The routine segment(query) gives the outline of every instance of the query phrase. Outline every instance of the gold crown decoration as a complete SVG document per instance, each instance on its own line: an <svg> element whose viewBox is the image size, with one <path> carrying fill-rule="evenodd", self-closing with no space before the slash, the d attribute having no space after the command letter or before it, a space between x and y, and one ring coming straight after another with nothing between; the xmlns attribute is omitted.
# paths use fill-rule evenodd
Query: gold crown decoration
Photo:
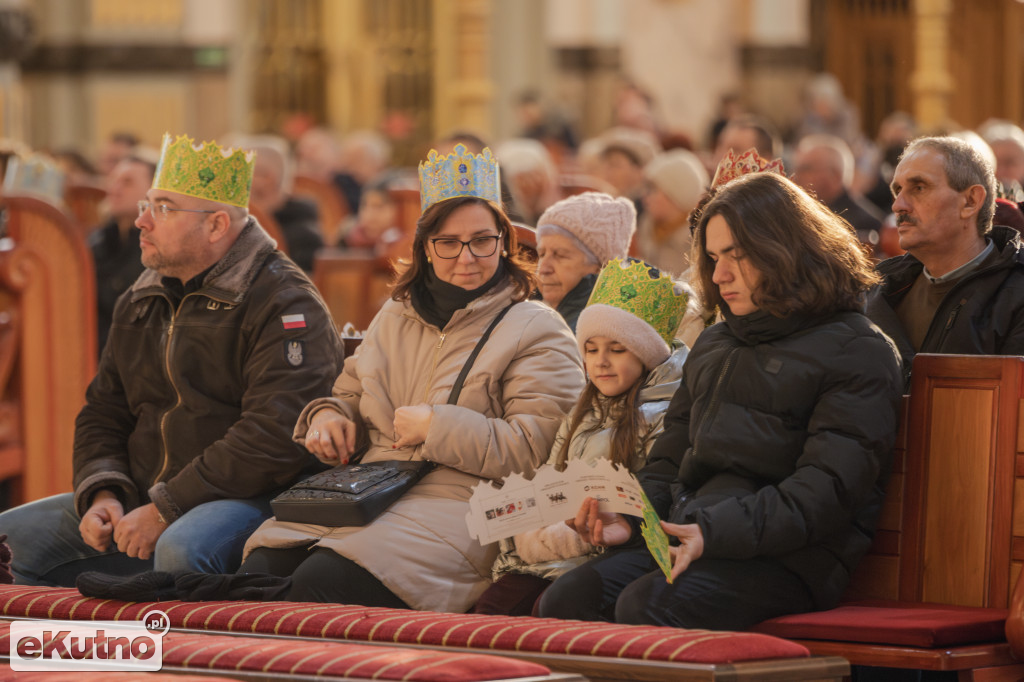
<svg viewBox="0 0 1024 682"><path fill-rule="evenodd" d="M493 201L501 206L500 172L497 159L493 157L490 149L485 147L480 155L470 153L463 144L457 144L452 153L442 157L436 150L431 149L426 160L419 164L421 207L422 211L441 201L462 196L472 196Z"/></svg>
<svg viewBox="0 0 1024 682"><path fill-rule="evenodd" d="M185 195L239 207L247 207L252 182L255 153L241 150L223 149L214 142L205 142L197 147L189 136L180 135L172 141L170 133L164 134L160 158L151 188L170 191Z"/></svg>
<svg viewBox="0 0 1024 682"><path fill-rule="evenodd" d="M31 154L24 156L14 155L8 161L3 180L3 195L28 195L38 197L58 207L64 207L64 198L65 174L53 160L41 154Z"/></svg>
<svg viewBox="0 0 1024 682"><path fill-rule="evenodd" d="M782 159L769 161L761 157L754 147L737 156L731 148L722 159L719 164L711 184L712 189L725 184L734 179L750 173L763 172L774 172L785 175Z"/></svg>
<svg viewBox="0 0 1024 682"><path fill-rule="evenodd" d="M689 297L683 287L673 281L671 277L646 262L630 257L613 259L604 267L599 275L587 305L603 304L623 310L648 323L663 340L671 347L673 339L687 308Z"/></svg>

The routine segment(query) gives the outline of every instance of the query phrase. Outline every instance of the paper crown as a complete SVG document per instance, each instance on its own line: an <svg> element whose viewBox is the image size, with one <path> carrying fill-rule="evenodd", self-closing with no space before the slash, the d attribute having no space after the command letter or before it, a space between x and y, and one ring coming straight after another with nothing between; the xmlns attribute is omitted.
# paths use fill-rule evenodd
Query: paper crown
<svg viewBox="0 0 1024 682"><path fill-rule="evenodd" d="M430 150L426 160L419 164L421 207L422 212L437 202L457 197L471 196L489 200L501 205L500 172L497 160L493 157L490 148L484 148L482 154L477 155L470 153L463 144L457 144L452 153L442 157L436 150Z"/></svg>
<svg viewBox="0 0 1024 682"><path fill-rule="evenodd" d="M223 149L214 142L205 142L197 147L189 136L180 135L172 142L170 134L164 134L160 158L152 187L225 204L241 207L248 207L254 164L254 153L241 150Z"/></svg>
<svg viewBox="0 0 1024 682"><path fill-rule="evenodd" d="M686 310L689 297L681 285L677 284L668 276L649 264L633 258L614 258L602 269L586 306L608 305L629 313L650 325L660 338L670 346Z"/></svg>
<svg viewBox="0 0 1024 682"><path fill-rule="evenodd" d="M64 195L65 175L53 160L37 153L26 156L12 156L8 161L3 180L3 194L12 195L26 194L39 197L59 207L64 205Z"/></svg>
<svg viewBox="0 0 1024 682"><path fill-rule="evenodd" d="M774 172L785 175L783 164L781 159L769 161L759 156L756 149L752 148L737 156L731 148L722 159L719 164L711 184L711 188L715 188L743 175L758 172Z"/></svg>

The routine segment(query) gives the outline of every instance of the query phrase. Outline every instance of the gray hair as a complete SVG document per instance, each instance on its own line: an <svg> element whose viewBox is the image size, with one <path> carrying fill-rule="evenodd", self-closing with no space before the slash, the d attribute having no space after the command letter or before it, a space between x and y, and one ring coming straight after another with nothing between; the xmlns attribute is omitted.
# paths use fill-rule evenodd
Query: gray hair
<svg viewBox="0 0 1024 682"><path fill-rule="evenodd" d="M574 245L586 258L588 262L600 266L604 265L593 252L579 239L569 231L557 225L551 224L543 224L536 227L536 233L539 247L539 240L546 235L557 235L565 237L571 241Z"/></svg>
<svg viewBox="0 0 1024 682"><path fill-rule="evenodd" d="M900 157L900 161L910 154L922 148L932 149L944 156L944 168L948 184L957 192L961 192L974 185L981 185L986 191L985 199L977 214L977 226L979 235L984 235L990 230L995 210L996 184L994 169L987 159L971 144L961 139L947 136L948 137L922 137L911 142Z"/></svg>

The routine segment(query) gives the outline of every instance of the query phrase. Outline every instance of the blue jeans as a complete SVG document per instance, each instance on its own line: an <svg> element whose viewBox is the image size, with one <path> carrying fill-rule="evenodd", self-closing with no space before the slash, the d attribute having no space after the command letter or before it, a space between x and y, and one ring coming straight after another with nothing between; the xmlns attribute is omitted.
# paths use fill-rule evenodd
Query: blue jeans
<svg viewBox="0 0 1024 682"><path fill-rule="evenodd" d="M167 528L157 541L153 558L145 561L128 557L112 544L106 552L100 552L85 544L79 531L80 516L75 511L71 492L43 499L16 507L0 514L0 534L6 533L13 555L12 568L16 584L37 585L74 586L76 577L83 571L97 571L119 575L130 575L149 570L176 572L234 573L240 564L245 540L271 513L268 496L243 500L218 500L202 504L190 510Z"/></svg>

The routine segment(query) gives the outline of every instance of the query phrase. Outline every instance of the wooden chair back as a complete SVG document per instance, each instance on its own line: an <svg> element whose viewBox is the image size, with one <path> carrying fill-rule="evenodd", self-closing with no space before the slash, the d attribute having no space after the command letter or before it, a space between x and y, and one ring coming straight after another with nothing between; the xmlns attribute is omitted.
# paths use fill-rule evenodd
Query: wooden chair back
<svg viewBox="0 0 1024 682"><path fill-rule="evenodd" d="M95 374L97 354L95 282L91 255L70 217L41 199L8 195L2 200L8 214L8 241L0 249L0 286L15 304L20 334L16 370L23 439L24 460L20 478L20 502L71 490L74 421L85 400L85 390Z"/></svg>
<svg viewBox="0 0 1024 682"><path fill-rule="evenodd" d="M871 553L858 570L846 598L873 597L968 606L1006 608L1024 562L1024 432L1021 427L1024 410L1024 358L1015 356L969 356L919 354L914 361L911 392L904 420L905 439L889 489L883 520Z"/></svg>
<svg viewBox="0 0 1024 682"><path fill-rule="evenodd" d="M393 275L393 270L387 259L367 254L359 254L336 249L322 249L314 258L313 280L331 313L339 331L350 322L358 332L365 330L390 293L388 285Z"/></svg>
<svg viewBox="0 0 1024 682"><path fill-rule="evenodd" d="M71 185L65 188L64 199L68 209L75 220L76 226L83 235L87 236L102 221L101 205L106 196L106 192L103 188L93 185Z"/></svg>
<svg viewBox="0 0 1024 682"><path fill-rule="evenodd" d="M277 242L277 249L286 255L290 255L285 237L282 229L280 225L274 217L256 206L250 204L249 212L263 228L271 238Z"/></svg>
<svg viewBox="0 0 1024 682"><path fill-rule="evenodd" d="M328 246L335 246L340 236L340 230L343 220L358 207L349 207L342 193L334 185L306 176L298 175L294 178L292 192L293 196L309 198L316 203L320 220L320 226L324 244Z"/></svg>

